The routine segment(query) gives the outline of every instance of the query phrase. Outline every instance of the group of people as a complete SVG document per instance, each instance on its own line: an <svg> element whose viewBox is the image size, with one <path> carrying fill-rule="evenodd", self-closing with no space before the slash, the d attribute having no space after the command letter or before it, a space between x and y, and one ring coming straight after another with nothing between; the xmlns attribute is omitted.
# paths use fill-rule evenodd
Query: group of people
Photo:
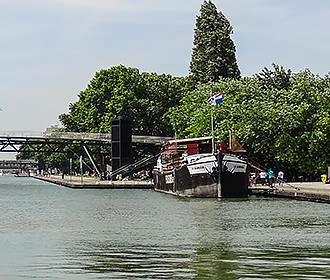
<svg viewBox="0 0 330 280"><path fill-rule="evenodd" d="M283 171L279 171L277 175L276 177L274 173L274 172L271 168L267 171L269 172L263 171L262 171L259 173L252 173L251 179L251 183L258 184L256 183L260 183L262 185L268 184L270 187L274 187L276 182L278 183L280 187L284 186L284 173Z"/></svg>

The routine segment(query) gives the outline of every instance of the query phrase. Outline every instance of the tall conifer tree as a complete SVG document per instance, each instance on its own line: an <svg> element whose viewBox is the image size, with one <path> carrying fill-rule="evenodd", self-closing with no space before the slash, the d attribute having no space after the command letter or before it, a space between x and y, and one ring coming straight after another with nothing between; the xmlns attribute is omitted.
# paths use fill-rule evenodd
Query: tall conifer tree
<svg viewBox="0 0 330 280"><path fill-rule="evenodd" d="M235 55L236 49L234 43L230 37L233 32L233 30L229 22L222 12L218 12L216 6L209 0L205 0L201 6L200 13L196 20L196 25L194 39L194 44L190 69L191 73L197 82L218 81L221 77L226 78L240 78L240 71L237 64Z"/></svg>

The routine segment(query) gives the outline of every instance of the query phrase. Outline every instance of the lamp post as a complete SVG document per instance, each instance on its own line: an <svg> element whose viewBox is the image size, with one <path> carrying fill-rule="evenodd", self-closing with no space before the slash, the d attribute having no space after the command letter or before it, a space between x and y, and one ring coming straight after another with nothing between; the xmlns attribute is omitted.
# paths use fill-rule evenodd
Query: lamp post
<svg viewBox="0 0 330 280"><path fill-rule="evenodd" d="M70 181L72 181L72 158L70 158L69 163L70 163L69 166L70 177Z"/></svg>
<svg viewBox="0 0 330 280"><path fill-rule="evenodd" d="M83 184L83 168L82 155L80 157L80 166L81 180L81 184Z"/></svg>

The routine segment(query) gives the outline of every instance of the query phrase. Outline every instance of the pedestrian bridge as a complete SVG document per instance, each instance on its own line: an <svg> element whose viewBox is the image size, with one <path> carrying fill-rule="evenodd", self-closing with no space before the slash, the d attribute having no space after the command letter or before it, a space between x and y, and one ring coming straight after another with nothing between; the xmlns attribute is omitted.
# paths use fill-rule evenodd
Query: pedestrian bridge
<svg viewBox="0 0 330 280"><path fill-rule="evenodd" d="M35 152L35 147L31 146L38 144L46 147L47 145L49 151L60 152L64 146L77 144L84 145L93 145L102 146L111 145L111 133L88 133L66 132L56 129L49 129L44 132L28 131L0 131L0 152L20 152L22 147L30 146L31 150ZM171 139L171 137L149 136L132 135L132 143L159 145Z"/></svg>
<svg viewBox="0 0 330 280"><path fill-rule="evenodd" d="M37 167L38 163L37 161L29 160L0 160L0 170L7 169L15 170L13 169L19 170L32 169Z"/></svg>
<svg viewBox="0 0 330 280"><path fill-rule="evenodd" d="M19 139L17 138L24 139L22 138L35 139L49 139L80 140L103 141L107 142L111 142L111 134L101 133L86 133L66 132L54 130L42 132L32 131L17 131L13 130L13 131L9 130L11 131L0 131L0 138L14 138Z"/></svg>
<svg viewBox="0 0 330 280"><path fill-rule="evenodd" d="M92 141L107 142L111 143L111 133L89 133L71 132L67 132L55 130L42 132L30 131L0 131L0 139L6 138L27 139L54 139L73 140ZM166 141L172 139L171 137L151 136L132 135L132 142L137 143L143 143L159 145Z"/></svg>

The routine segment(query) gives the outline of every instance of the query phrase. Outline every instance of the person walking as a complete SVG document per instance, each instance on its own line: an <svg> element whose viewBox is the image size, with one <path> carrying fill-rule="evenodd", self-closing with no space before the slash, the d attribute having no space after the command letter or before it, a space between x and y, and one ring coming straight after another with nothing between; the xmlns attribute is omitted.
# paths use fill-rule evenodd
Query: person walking
<svg viewBox="0 0 330 280"><path fill-rule="evenodd" d="M265 171L261 171L259 177L260 175L260 179L262 186L266 183L266 181L267 173Z"/></svg>
<svg viewBox="0 0 330 280"><path fill-rule="evenodd" d="M274 181L274 173L272 169L270 168L268 172L268 176L269 182L270 187L273 187Z"/></svg>
<svg viewBox="0 0 330 280"><path fill-rule="evenodd" d="M282 171L281 170L278 174L277 179L280 187L283 187L284 185L284 172Z"/></svg>

